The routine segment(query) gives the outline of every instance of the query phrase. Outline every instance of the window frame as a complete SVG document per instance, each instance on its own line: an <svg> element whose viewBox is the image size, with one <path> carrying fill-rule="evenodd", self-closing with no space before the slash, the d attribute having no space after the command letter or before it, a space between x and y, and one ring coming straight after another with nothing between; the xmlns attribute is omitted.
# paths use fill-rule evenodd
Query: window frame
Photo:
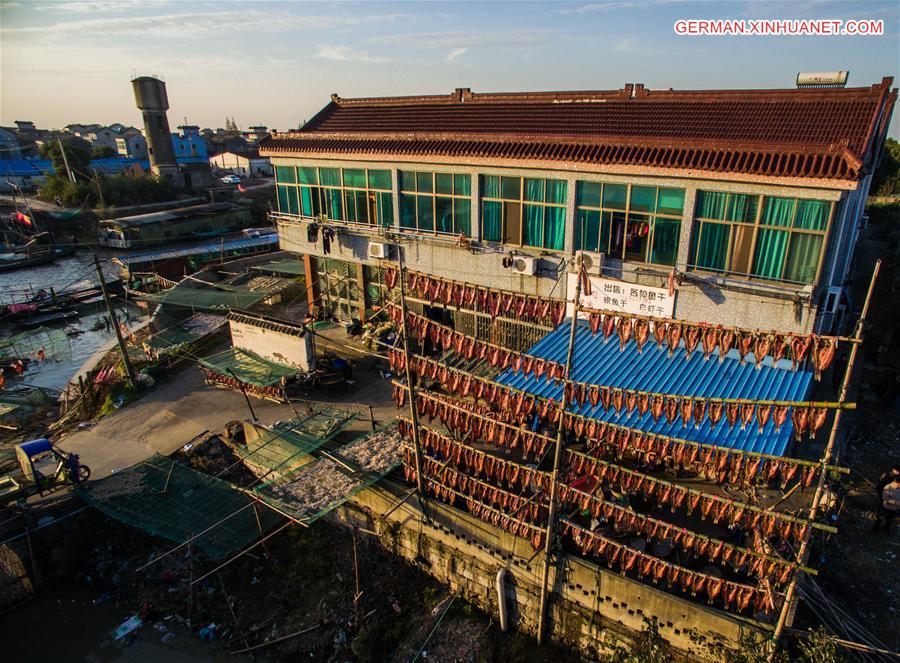
<svg viewBox="0 0 900 663"><path fill-rule="evenodd" d="M576 180L575 223L573 238L575 250L594 251L604 254L606 258L634 264L671 268L677 261L678 250L680 246L681 227L684 222L684 200L688 191L679 187L615 182L600 182L585 180ZM672 264L651 261L656 233L656 222L658 218L668 221L677 221L679 225L679 237ZM635 223L650 222L650 229L644 250L644 260L637 260L626 257L627 250L624 241L633 218ZM613 255L610 249L613 240L612 223L610 225L606 246L599 246L603 236L604 214L622 214L626 217L623 232L623 245L619 255ZM584 248L584 229L580 215L581 210L599 213L597 245L599 251L593 248ZM660 192L663 188L682 192L682 213L678 215L659 211L660 205ZM655 192L652 211L632 208L632 194L634 187L643 188L653 188ZM604 205L605 186L626 186L625 208L608 207ZM581 205L582 188L585 184L600 186L599 205Z"/></svg>
<svg viewBox="0 0 900 663"><path fill-rule="evenodd" d="M478 207L479 213L479 235L483 242L560 253L565 253L565 234L567 230L567 219L569 187L569 180L550 177L521 175L502 175L480 174L479 188L480 198ZM563 246L557 249L546 246L547 208L563 209ZM542 208L540 235L542 241L540 246L525 243L526 206L538 206ZM500 203L500 240L485 240L484 219L484 209L486 203ZM518 242L507 240L507 205L518 205ZM548 182L562 183L565 188L565 201L561 203L551 203L546 201ZM540 180L543 184L543 201L528 200L526 180ZM517 199L503 197L503 179L519 179L519 195ZM498 196L484 195L487 189L486 179L495 176L498 180Z"/></svg>
<svg viewBox="0 0 900 663"><path fill-rule="evenodd" d="M733 196L749 196L755 198L757 203L756 213L753 222L701 217L696 213L697 205L692 220L695 226L692 230L689 258L687 266L689 270L714 274L739 276L751 281L761 281L800 286L815 285L819 281L827 251L828 241L837 207L837 201L814 198L743 193L728 191L708 191L697 189L696 199L705 193L726 194L725 208L727 217L731 202ZM810 281L795 281L784 278L788 267L788 262L795 235L809 235L821 237L821 245L814 275ZM777 278L759 275L752 273L757 254L760 230L780 231L788 234L787 242ZM720 224L728 227L728 244L726 250L725 269L719 270L696 264L696 253L701 243L704 230L710 224ZM829 207L825 227L821 230L794 227L803 202L827 203ZM734 226L752 228L751 249L747 258L748 272L741 272L731 268L734 255L735 239ZM764 210L767 199L787 199L793 201L793 209L789 223L783 226L763 223Z"/></svg>
<svg viewBox="0 0 900 663"><path fill-rule="evenodd" d="M457 237L462 233L468 238L472 238L471 187L471 174L424 170L398 170L398 190L399 228L401 232L447 237ZM437 217L438 198L451 200L450 210L451 232L438 230L439 222ZM431 200L431 228L423 228L419 227L420 211L420 201L423 197ZM457 224L457 211L459 207L468 208L469 228L467 232L460 230ZM452 193L440 193L437 189L438 175L451 177ZM404 224L404 214L403 210L405 201L412 201L412 218L415 225L411 227ZM469 178L467 194L457 192L457 177ZM430 178L430 188L419 190L419 179Z"/></svg>

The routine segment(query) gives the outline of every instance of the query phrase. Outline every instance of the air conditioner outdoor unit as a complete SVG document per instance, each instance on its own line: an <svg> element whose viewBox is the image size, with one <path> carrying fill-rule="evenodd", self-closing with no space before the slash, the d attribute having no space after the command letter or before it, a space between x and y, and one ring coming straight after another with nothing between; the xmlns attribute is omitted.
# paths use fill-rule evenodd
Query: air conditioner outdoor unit
<svg viewBox="0 0 900 663"><path fill-rule="evenodd" d="M536 273L538 260L537 258L528 256L516 256L513 261L512 268L513 271L518 274L533 275Z"/></svg>
<svg viewBox="0 0 900 663"><path fill-rule="evenodd" d="M391 246L387 243L370 241L368 245L368 258L387 259L390 257L390 250Z"/></svg>
<svg viewBox="0 0 900 663"><path fill-rule="evenodd" d="M602 276L602 272L605 255L601 253L586 251L576 251L576 266L579 255L588 274Z"/></svg>

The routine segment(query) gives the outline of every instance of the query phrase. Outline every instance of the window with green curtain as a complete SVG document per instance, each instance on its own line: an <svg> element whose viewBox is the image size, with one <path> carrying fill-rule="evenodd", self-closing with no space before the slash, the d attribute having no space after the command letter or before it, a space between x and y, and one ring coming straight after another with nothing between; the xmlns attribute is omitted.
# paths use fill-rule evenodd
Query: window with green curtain
<svg viewBox="0 0 900 663"><path fill-rule="evenodd" d="M344 220L343 206L342 201L342 191L339 189L324 189L323 192L327 203L326 208L327 209L326 213L329 219L334 220Z"/></svg>
<svg viewBox="0 0 900 663"><path fill-rule="evenodd" d="M430 231L434 230L434 214L433 205L434 199L430 196L416 195L417 209L417 226L419 230Z"/></svg>
<svg viewBox="0 0 900 663"><path fill-rule="evenodd" d="M279 183L296 183L296 172L294 166L275 166L276 181Z"/></svg>
<svg viewBox="0 0 900 663"><path fill-rule="evenodd" d="M619 209L626 210L628 198L628 189L627 185L621 184L603 184L603 195L602 204L604 208Z"/></svg>
<svg viewBox="0 0 900 663"><path fill-rule="evenodd" d="M301 213L305 216L315 216L317 213L313 206L313 194L312 196L313 188L306 186L301 186L300 191Z"/></svg>
<svg viewBox="0 0 900 663"><path fill-rule="evenodd" d="M654 222L653 239L650 262L657 264L674 266L677 255L679 243L681 224L680 220L657 217Z"/></svg>
<svg viewBox="0 0 900 663"><path fill-rule="evenodd" d="M366 188L366 173L364 169L349 169L345 168L343 171L343 184L345 187L360 188Z"/></svg>
<svg viewBox="0 0 900 663"><path fill-rule="evenodd" d="M750 223L755 223L756 221L758 206L758 196L754 195L740 194L730 194L728 208L727 219L731 221Z"/></svg>
<svg viewBox="0 0 900 663"><path fill-rule="evenodd" d="M827 226L831 207L830 203L826 201L806 200L799 200L793 228L812 230L825 230Z"/></svg>
<svg viewBox="0 0 900 663"><path fill-rule="evenodd" d="M453 221L453 199L448 197L436 196L434 199L435 209L436 231L449 234L454 232Z"/></svg>
<svg viewBox="0 0 900 663"><path fill-rule="evenodd" d="M541 247L543 242L543 206L538 205L526 204L524 207L524 223L522 244L535 247Z"/></svg>
<svg viewBox="0 0 900 663"><path fill-rule="evenodd" d="M553 250L564 250L565 226L565 209L561 207L545 207L544 237L543 247Z"/></svg>
<svg viewBox="0 0 900 663"><path fill-rule="evenodd" d="M789 281L808 284L814 282L824 239L821 235L793 233L790 240L790 247L785 268L784 279Z"/></svg>
<svg viewBox="0 0 900 663"><path fill-rule="evenodd" d="M416 196L404 194L400 196L400 224L402 228L416 229Z"/></svg>
<svg viewBox="0 0 900 663"><path fill-rule="evenodd" d="M289 214L288 192L291 187L280 185L277 186L277 196L279 212L283 214Z"/></svg>
<svg viewBox="0 0 900 663"><path fill-rule="evenodd" d="M509 177L503 176L501 179L501 197L506 200L521 200L521 178L517 177Z"/></svg>
<svg viewBox="0 0 900 663"><path fill-rule="evenodd" d="M482 239L486 241L492 241L497 242L501 241L502 233L502 204L498 201L484 201L482 211Z"/></svg>
<svg viewBox="0 0 900 663"><path fill-rule="evenodd" d="M579 206L583 206L597 208L601 208L601 196L602 184L593 182L578 182L577 197Z"/></svg>
<svg viewBox="0 0 900 663"><path fill-rule="evenodd" d="M317 169L314 167L301 166L297 168L298 183L306 184L310 184L314 185L318 183Z"/></svg>
<svg viewBox="0 0 900 663"><path fill-rule="evenodd" d="M471 175L458 174L454 176L454 193L459 196L471 196Z"/></svg>
<svg viewBox="0 0 900 663"><path fill-rule="evenodd" d="M660 188L658 200L658 213L678 216L682 216L684 207L684 201L685 191L682 189L664 188Z"/></svg>
<svg viewBox="0 0 900 663"><path fill-rule="evenodd" d="M453 195L453 175L448 173L435 173L435 193L447 195Z"/></svg>
<svg viewBox="0 0 900 663"><path fill-rule="evenodd" d="M456 232L461 233L468 237L471 237L471 207L470 200L456 200L454 204L454 217Z"/></svg>
<svg viewBox="0 0 900 663"><path fill-rule="evenodd" d="M481 194L487 198L500 198L500 180L499 176L484 176L484 190Z"/></svg>
<svg viewBox="0 0 900 663"><path fill-rule="evenodd" d="M373 189L385 191L390 191L392 188L391 170L371 170L368 171L368 185L370 189Z"/></svg>
<svg viewBox="0 0 900 663"><path fill-rule="evenodd" d="M525 187L524 200L532 202L544 202L544 180L540 179L525 178Z"/></svg>
<svg viewBox="0 0 900 663"><path fill-rule="evenodd" d="M577 218L575 238L575 246L577 250L584 250L598 252L605 252L607 247L601 247L600 242L600 224L601 212L596 210L588 210L580 209L577 213Z"/></svg>
<svg viewBox="0 0 900 663"><path fill-rule="evenodd" d="M633 186L631 190L630 207L631 210L654 213L656 210L656 197L657 191L656 187L637 186Z"/></svg>
<svg viewBox="0 0 900 663"><path fill-rule="evenodd" d="M393 226L394 222L393 203L393 195L389 192L378 193L379 215L378 223L385 228Z"/></svg>
<svg viewBox="0 0 900 663"><path fill-rule="evenodd" d="M766 197L764 203L762 217L760 223L764 225L785 227L789 227L793 220L796 203L795 199L788 198Z"/></svg>
<svg viewBox="0 0 900 663"><path fill-rule="evenodd" d="M433 173L427 172L416 173L416 190L420 193L429 193L433 191Z"/></svg>
<svg viewBox="0 0 900 663"><path fill-rule="evenodd" d="M340 170L336 168L319 168L319 178L321 186L341 187L341 181Z"/></svg>
<svg viewBox="0 0 900 663"><path fill-rule="evenodd" d="M546 181L546 190L545 201L548 203L563 205L567 204L567 182L562 180L547 179Z"/></svg>
<svg viewBox="0 0 900 663"><path fill-rule="evenodd" d="M694 264L702 268L717 271L725 271L727 267L728 248L730 236L730 226L726 224L714 223L704 223L699 230L699 237L695 251Z"/></svg>
<svg viewBox="0 0 900 663"><path fill-rule="evenodd" d="M753 265L753 274L764 278L781 279L788 244L789 232L767 228L760 228L758 232Z"/></svg>
<svg viewBox="0 0 900 663"><path fill-rule="evenodd" d="M697 200L695 214L698 217L710 219L719 219L724 220L726 216L728 197L728 193L722 192L699 191L697 195Z"/></svg>

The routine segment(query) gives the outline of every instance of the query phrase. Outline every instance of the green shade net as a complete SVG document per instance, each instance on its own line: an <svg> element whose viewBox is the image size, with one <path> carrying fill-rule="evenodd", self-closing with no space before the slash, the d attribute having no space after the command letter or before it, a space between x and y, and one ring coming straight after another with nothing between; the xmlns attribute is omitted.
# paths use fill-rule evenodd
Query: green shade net
<svg viewBox="0 0 900 663"><path fill-rule="evenodd" d="M213 287L202 289L176 286L167 290L156 293L150 293L140 296L140 299L158 303L203 310L227 310L233 308L247 308L269 296L272 292L265 290L252 290L234 288L230 290L224 290Z"/></svg>
<svg viewBox="0 0 900 663"><path fill-rule="evenodd" d="M282 377L292 376L298 372L296 368L272 362L248 351L238 348L230 348L225 351L199 360L200 365L220 375L235 378L244 383L260 387L268 387L280 383Z"/></svg>
<svg viewBox="0 0 900 663"><path fill-rule="evenodd" d="M267 262L263 264L255 266L255 270L276 272L276 273L292 275L305 275L305 267L303 261L298 259L286 259Z"/></svg>
<svg viewBox="0 0 900 663"><path fill-rule="evenodd" d="M249 545L275 526L282 519L269 509L253 506L253 499L237 490L229 483L200 472L160 455L155 455L145 461L100 480L79 484L75 489L84 500L108 516L133 527L180 544L197 535L192 544L214 559L222 559Z"/></svg>

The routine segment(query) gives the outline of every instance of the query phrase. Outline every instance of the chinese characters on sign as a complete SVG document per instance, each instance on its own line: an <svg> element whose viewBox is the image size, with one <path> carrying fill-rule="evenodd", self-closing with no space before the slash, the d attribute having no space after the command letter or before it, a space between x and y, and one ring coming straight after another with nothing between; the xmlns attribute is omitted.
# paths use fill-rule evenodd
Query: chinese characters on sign
<svg viewBox="0 0 900 663"><path fill-rule="evenodd" d="M592 293L589 297L582 292L580 300L581 305L591 308L656 317L673 318L675 297L669 295L667 288L659 288L598 277L590 277ZM574 297L575 283L574 275L570 275L568 286L568 297ZM582 312L581 317L587 317Z"/></svg>

